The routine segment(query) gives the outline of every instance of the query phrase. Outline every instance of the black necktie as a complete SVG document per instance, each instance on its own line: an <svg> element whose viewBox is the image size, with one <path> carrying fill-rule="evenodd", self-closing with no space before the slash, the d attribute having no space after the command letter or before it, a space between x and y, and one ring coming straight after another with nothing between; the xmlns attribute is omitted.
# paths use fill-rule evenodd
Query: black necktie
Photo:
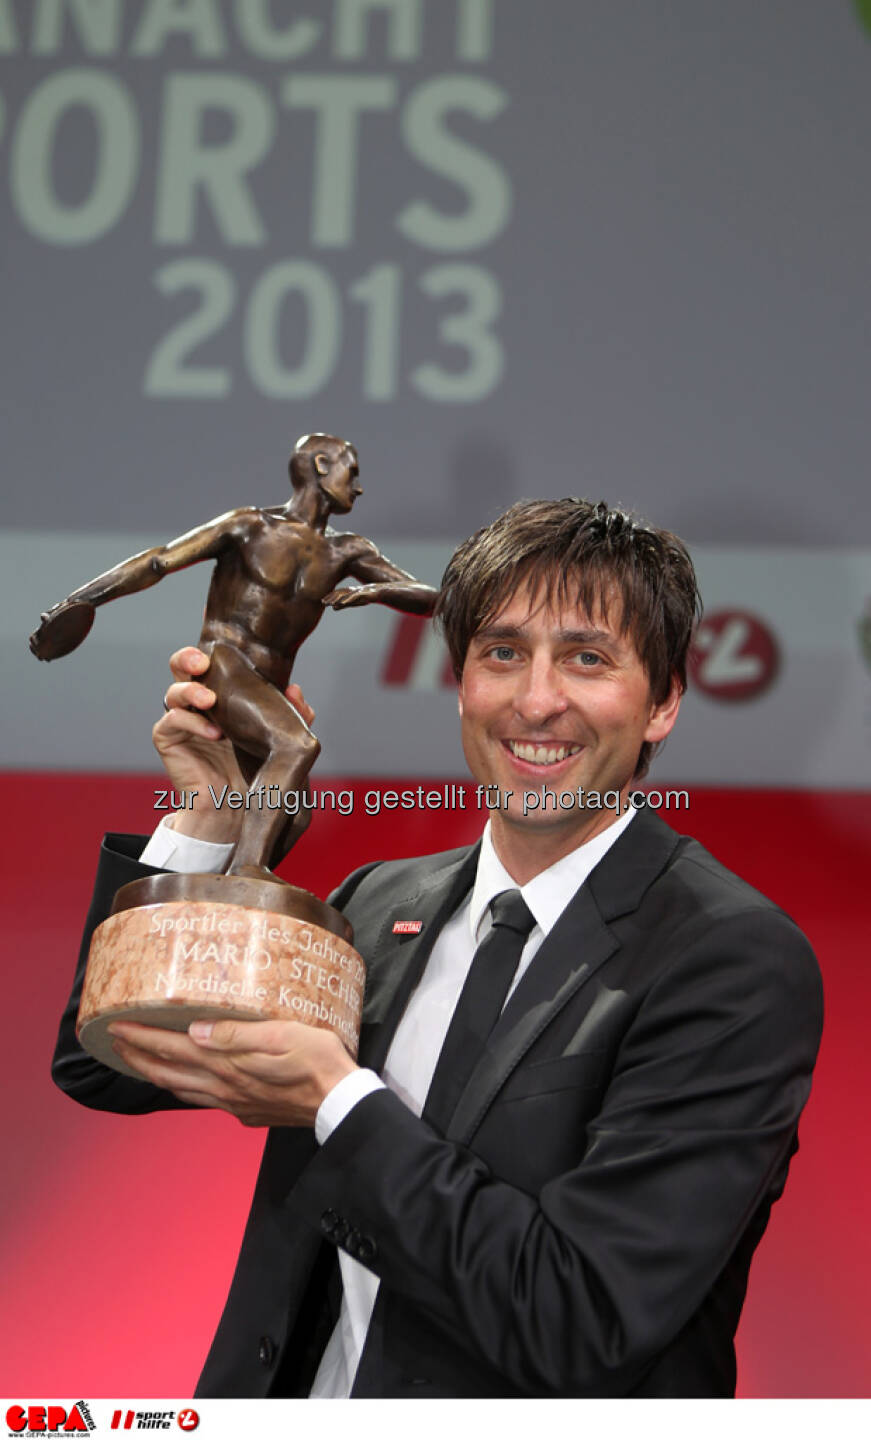
<svg viewBox="0 0 871 1440"><path fill-rule="evenodd" d="M501 892L491 903L492 926L476 951L441 1049L423 1112L423 1118L445 1134L460 1096L482 1053L486 1041L500 1015L524 946L535 920L518 889Z"/></svg>

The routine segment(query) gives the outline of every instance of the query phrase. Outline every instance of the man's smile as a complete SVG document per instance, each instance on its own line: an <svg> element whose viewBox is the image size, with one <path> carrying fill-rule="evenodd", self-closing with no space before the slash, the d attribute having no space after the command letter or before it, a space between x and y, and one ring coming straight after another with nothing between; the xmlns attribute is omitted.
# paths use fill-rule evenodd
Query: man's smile
<svg viewBox="0 0 871 1440"><path fill-rule="evenodd" d="M515 759L540 767L552 765L567 760L580 752L583 747L579 744L570 742L506 740L502 742Z"/></svg>

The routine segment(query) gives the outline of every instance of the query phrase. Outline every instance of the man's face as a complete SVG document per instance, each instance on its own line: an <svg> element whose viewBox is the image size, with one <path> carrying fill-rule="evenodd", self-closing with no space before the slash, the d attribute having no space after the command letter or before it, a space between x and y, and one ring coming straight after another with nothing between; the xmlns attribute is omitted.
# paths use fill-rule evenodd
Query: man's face
<svg viewBox="0 0 871 1440"><path fill-rule="evenodd" d="M660 741L671 731L681 700L676 682L662 706L652 700L647 674L630 636L619 634L619 602L611 606L612 616L590 615L574 607L550 609L523 589L471 640L458 692L463 746L468 765L479 783L514 792L507 806L490 812L497 852L521 884L519 869L536 873L605 828L618 817L614 809L583 808L576 793L619 791L625 803L643 741ZM570 808L548 801L524 813L524 794L541 796L542 787L575 798Z"/></svg>
<svg viewBox="0 0 871 1440"><path fill-rule="evenodd" d="M321 487L331 500L331 510L336 513L349 513L356 498L363 493L358 480L359 471L357 455L355 449L349 445L329 456L329 470L321 479Z"/></svg>

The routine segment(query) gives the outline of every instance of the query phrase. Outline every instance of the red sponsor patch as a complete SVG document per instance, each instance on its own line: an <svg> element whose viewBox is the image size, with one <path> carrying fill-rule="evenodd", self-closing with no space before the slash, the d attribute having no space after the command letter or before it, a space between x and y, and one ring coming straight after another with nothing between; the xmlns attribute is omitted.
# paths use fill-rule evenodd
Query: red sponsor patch
<svg viewBox="0 0 871 1440"><path fill-rule="evenodd" d="M420 933L423 927L423 922L419 920L396 920L393 925L393 933L401 935L416 935Z"/></svg>

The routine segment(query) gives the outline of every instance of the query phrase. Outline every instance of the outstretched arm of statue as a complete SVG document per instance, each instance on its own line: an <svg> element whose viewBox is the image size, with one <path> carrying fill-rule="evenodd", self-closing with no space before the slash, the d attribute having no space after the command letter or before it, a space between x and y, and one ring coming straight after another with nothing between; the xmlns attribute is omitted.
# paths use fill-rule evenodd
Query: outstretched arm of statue
<svg viewBox="0 0 871 1440"><path fill-rule="evenodd" d="M227 543L242 536L251 510L235 510L160 546L153 547L129 558L74 591L65 599L42 614L40 627L30 636L30 649L40 660L51 660L66 655L85 639L93 622L95 607L121 597L142 591L156 584L166 575L202 561L216 558Z"/></svg>
<svg viewBox="0 0 871 1440"><path fill-rule="evenodd" d="M359 588L342 587L331 591L323 599L323 605L331 605L335 610L379 603L401 611L427 616L433 613L438 591L432 587L420 582L382 555L374 544L365 540L363 549L353 557L348 566L347 574L363 582Z"/></svg>

